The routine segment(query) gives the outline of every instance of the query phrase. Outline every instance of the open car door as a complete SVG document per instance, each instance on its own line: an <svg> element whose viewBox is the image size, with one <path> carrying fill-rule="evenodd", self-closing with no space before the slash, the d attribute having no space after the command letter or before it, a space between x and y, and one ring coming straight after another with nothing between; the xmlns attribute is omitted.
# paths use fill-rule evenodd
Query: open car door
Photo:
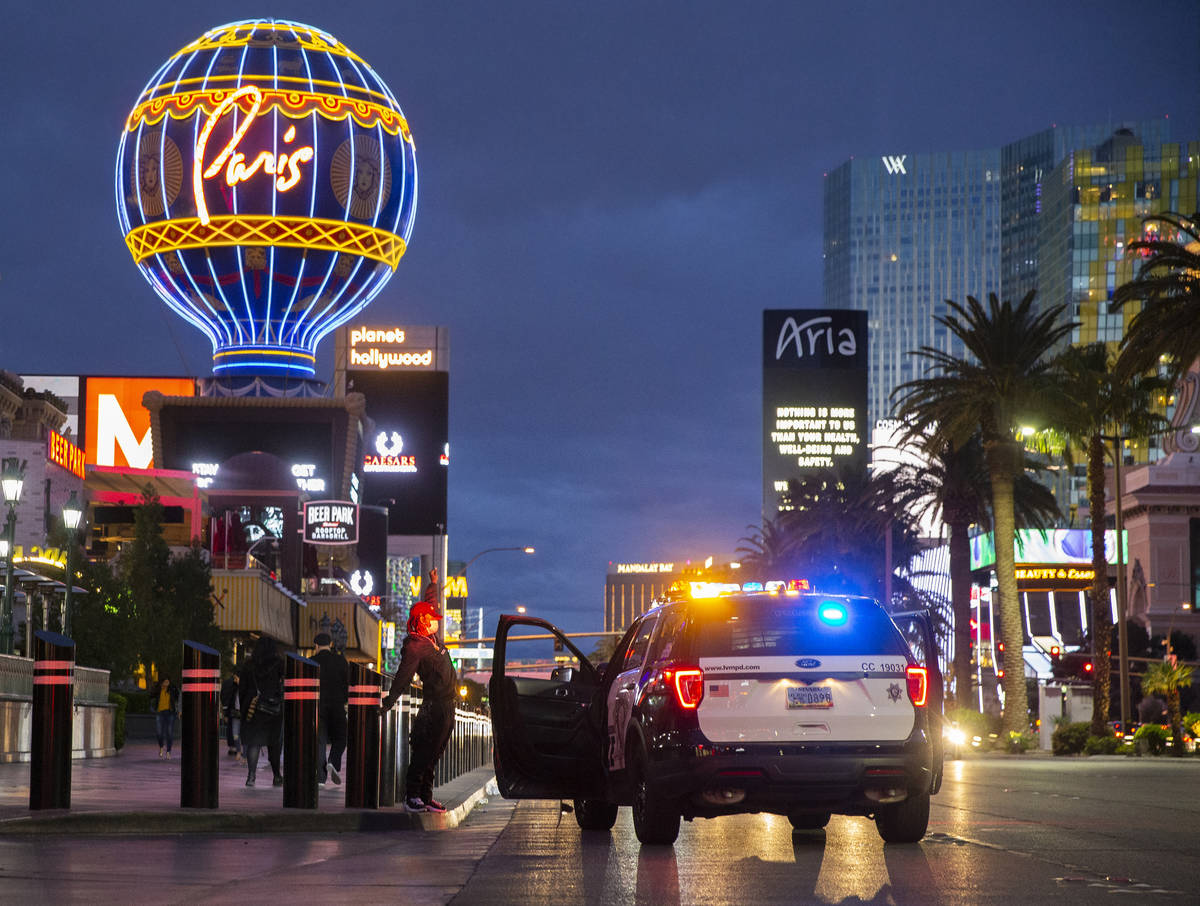
<svg viewBox="0 0 1200 906"><path fill-rule="evenodd" d="M929 699L927 708L930 719L930 731L934 757L934 779L932 793L937 793L941 787L944 757L944 743L942 734L944 699L944 680L939 659L937 642L930 614L926 611L907 611L890 614L893 620L907 641L914 657L928 672Z"/></svg>
<svg viewBox="0 0 1200 906"><path fill-rule="evenodd" d="M603 799L605 782L602 765L603 723L593 711L602 700L598 694L602 678L598 671L563 633L547 621L527 616L501 615L496 630L492 672L489 688L493 732L494 762L499 789L506 799ZM517 665L508 663L513 640L532 635L555 639L577 659L578 667L556 667L548 678L544 669L539 676L521 676Z"/></svg>

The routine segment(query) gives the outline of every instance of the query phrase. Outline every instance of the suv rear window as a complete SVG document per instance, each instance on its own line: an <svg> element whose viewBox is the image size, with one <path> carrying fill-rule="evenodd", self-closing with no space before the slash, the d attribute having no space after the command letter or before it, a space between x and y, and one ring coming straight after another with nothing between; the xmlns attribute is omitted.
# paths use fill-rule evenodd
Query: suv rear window
<svg viewBox="0 0 1200 906"><path fill-rule="evenodd" d="M727 598L694 602L693 611L696 628L696 656L701 657L721 657L733 655L790 656L809 654L830 656L867 654L909 656L908 646L882 608L868 599L829 598L824 596L773 597ZM831 625L818 618L820 604L830 599L846 606L847 618L842 625Z"/></svg>

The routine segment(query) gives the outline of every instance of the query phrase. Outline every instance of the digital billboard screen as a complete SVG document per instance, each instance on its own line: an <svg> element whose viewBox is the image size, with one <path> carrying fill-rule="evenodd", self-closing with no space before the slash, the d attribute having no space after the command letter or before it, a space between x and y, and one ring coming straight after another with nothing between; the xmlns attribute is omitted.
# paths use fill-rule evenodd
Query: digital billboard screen
<svg viewBox="0 0 1200 906"><path fill-rule="evenodd" d="M447 502L449 375L444 371L375 371L349 371L346 376L347 391L363 393L366 399L366 413L374 423L374 431L365 437L362 469L364 489L362 500L364 504L388 506L388 533L394 535L430 535L446 533Z"/></svg>
<svg viewBox="0 0 1200 906"><path fill-rule="evenodd" d="M787 489L787 481L811 473L847 465L865 470L868 461L867 390L867 312L848 310L801 309L797 310L763 310L763 511L765 519L779 512L780 496Z"/></svg>
<svg viewBox="0 0 1200 906"><path fill-rule="evenodd" d="M153 447L150 412L142 405L143 394L155 390L166 396L190 397L195 395L195 382L193 378L170 377L110 377L88 376L83 379L82 433L87 463L95 465L141 469L164 466L153 461Z"/></svg>

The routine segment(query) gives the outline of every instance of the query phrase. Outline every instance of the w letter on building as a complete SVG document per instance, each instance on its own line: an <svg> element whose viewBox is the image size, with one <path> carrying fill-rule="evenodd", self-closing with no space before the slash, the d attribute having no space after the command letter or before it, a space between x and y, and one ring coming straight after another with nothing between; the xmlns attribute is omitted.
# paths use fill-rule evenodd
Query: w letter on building
<svg viewBox="0 0 1200 906"><path fill-rule="evenodd" d="M888 173L892 175L907 174L905 163L907 155L902 155L898 156L883 156L882 161Z"/></svg>

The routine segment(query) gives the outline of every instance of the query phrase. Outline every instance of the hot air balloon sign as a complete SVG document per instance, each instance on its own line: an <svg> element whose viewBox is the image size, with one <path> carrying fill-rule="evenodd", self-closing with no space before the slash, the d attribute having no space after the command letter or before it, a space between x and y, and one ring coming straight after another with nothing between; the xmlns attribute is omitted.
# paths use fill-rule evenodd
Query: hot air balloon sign
<svg viewBox="0 0 1200 906"><path fill-rule="evenodd" d="M119 224L133 259L151 286L173 311L204 333L212 343L214 375L314 376L316 348L323 337L358 314L385 286L409 244L417 200L415 152L407 121L392 92L369 64L327 32L292 21L259 19L231 23L209 31L168 59L150 80L124 123L116 160L115 189Z"/></svg>

